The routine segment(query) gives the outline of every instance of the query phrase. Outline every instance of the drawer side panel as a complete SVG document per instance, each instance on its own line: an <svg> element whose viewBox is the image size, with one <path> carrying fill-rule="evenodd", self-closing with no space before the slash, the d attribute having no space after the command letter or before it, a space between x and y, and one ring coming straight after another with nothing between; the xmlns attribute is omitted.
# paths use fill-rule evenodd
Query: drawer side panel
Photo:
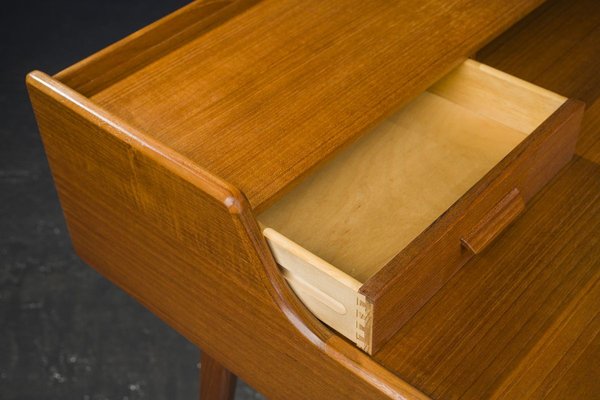
<svg viewBox="0 0 600 400"><path fill-rule="evenodd" d="M263 233L282 272L287 281L296 294L313 314L323 322L356 344L365 351L370 352L371 324L371 308L364 295L359 293L361 283L308 251L271 228L265 228Z"/></svg>

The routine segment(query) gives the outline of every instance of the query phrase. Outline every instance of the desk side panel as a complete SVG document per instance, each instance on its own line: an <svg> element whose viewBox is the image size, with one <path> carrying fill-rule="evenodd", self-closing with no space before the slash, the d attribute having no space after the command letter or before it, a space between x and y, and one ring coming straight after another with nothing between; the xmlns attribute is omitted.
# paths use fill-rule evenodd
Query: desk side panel
<svg viewBox="0 0 600 400"><path fill-rule="evenodd" d="M335 341L329 344L330 334L315 321L295 299L279 274L244 197L233 188L110 116L87 99L42 73L33 73L28 78L29 91L62 205L76 251L87 262L109 279L133 296L207 353L271 399L384 399L389 398L422 399L426 397L381 367L349 343Z"/></svg>

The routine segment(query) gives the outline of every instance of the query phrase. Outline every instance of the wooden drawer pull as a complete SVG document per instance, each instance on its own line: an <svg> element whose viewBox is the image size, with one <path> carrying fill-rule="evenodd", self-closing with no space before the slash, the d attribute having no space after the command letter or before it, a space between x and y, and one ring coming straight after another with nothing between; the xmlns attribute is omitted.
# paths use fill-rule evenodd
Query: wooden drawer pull
<svg viewBox="0 0 600 400"><path fill-rule="evenodd" d="M525 210L525 203L518 189L515 188L510 192L484 216L484 218L465 236L461 238L461 244L470 251L475 254L479 254L514 220Z"/></svg>

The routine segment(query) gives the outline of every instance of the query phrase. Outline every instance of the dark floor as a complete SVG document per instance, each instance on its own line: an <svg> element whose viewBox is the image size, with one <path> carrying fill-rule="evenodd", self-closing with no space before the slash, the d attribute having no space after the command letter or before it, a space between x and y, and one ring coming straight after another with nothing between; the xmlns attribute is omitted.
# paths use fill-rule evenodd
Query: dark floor
<svg viewBox="0 0 600 400"><path fill-rule="evenodd" d="M83 263L73 252L25 90L24 77L29 70L37 69L52 74L187 3L181 0L75 1L4 1L0 18L0 177L0 399L198 399L198 351L194 346ZM241 382L238 386L237 399L262 398Z"/></svg>

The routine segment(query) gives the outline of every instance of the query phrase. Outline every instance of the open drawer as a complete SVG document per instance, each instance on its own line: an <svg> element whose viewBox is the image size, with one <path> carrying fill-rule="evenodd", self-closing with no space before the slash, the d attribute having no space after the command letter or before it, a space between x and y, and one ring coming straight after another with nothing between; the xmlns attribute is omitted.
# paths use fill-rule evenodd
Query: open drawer
<svg viewBox="0 0 600 400"><path fill-rule="evenodd" d="M527 202L572 156L583 107L581 103L562 97L469 59L425 92L320 167L258 217L274 256L294 291L317 317L369 353L374 352L410 318L470 257L480 252L523 211Z"/></svg>

